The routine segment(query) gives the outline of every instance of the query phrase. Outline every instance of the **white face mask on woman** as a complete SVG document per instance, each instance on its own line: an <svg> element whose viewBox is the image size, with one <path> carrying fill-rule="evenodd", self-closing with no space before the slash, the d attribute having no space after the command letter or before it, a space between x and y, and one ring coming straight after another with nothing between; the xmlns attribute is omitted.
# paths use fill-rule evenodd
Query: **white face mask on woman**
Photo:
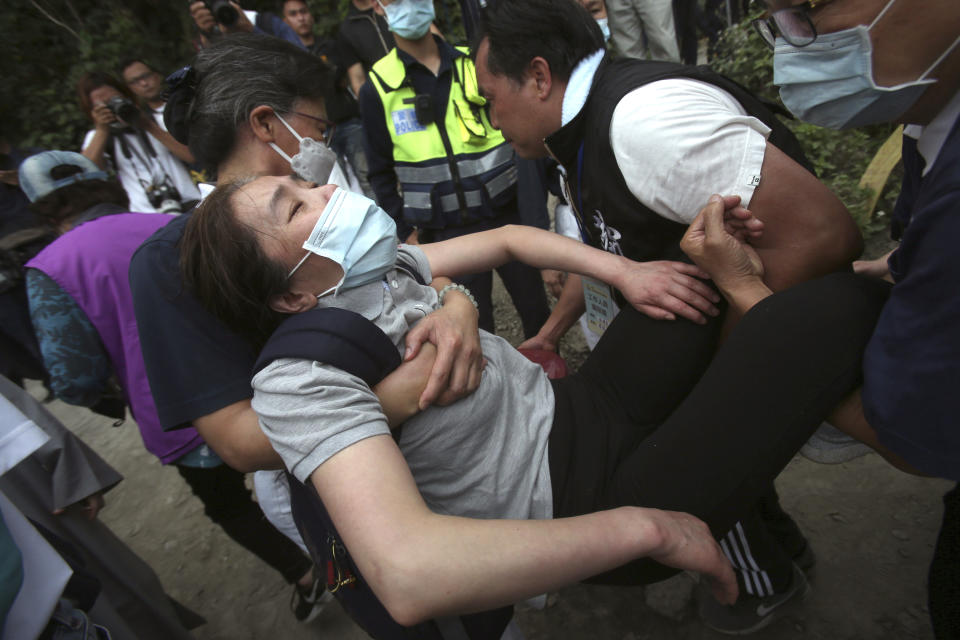
<svg viewBox="0 0 960 640"><path fill-rule="evenodd" d="M299 142L299 152L291 158L273 141L267 144L289 163L293 172L303 180L321 185L329 183L337 160L336 154L325 144L312 138L300 136L279 114L274 113L281 122Z"/></svg>
<svg viewBox="0 0 960 640"><path fill-rule="evenodd" d="M609 28L608 18L597 18L596 21L602 32L605 44L609 42L611 35L610 26Z"/></svg>
<svg viewBox="0 0 960 640"><path fill-rule="evenodd" d="M896 1L891 0L869 26L859 25L849 29L818 35L815 41L803 47L795 47L778 36L774 51L774 84L780 86L780 95L786 107L801 120L833 129L846 129L884 122L894 121L906 112L935 80L926 77L960 42L959 36L917 80L890 87L879 87L873 79L872 61L873 47L869 32Z"/></svg>
<svg viewBox="0 0 960 640"><path fill-rule="evenodd" d="M342 287L351 288L373 282L395 266L398 243L395 223L386 212L365 196L339 188L332 195L307 239L302 246L308 252L288 274L289 279L312 253L327 258L341 266L344 275L336 285L319 294L318 298L337 291Z"/></svg>

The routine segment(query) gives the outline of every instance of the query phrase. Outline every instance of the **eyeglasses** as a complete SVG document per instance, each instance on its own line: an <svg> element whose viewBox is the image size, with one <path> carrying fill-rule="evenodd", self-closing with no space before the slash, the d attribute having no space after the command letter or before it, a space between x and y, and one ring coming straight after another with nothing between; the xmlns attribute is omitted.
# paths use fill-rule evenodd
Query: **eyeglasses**
<svg viewBox="0 0 960 640"><path fill-rule="evenodd" d="M324 143L329 146L335 127L335 123L326 119L301 112L291 111L291 113L314 121L321 125L321 130Z"/></svg>
<svg viewBox="0 0 960 640"><path fill-rule="evenodd" d="M817 39L817 32L808 12L832 1L833 0L809 0L804 3L772 11L768 17L755 19L752 23L756 31L772 50L775 46L777 32L790 46L803 47L811 44Z"/></svg>

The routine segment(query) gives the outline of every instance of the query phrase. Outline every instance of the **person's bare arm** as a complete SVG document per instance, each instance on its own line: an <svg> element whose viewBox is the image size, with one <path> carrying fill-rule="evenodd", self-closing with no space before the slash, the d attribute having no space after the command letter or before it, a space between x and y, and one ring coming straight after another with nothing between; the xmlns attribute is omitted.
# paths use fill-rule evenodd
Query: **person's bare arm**
<svg viewBox="0 0 960 640"><path fill-rule="evenodd" d="M846 398L833 410L828 419L829 423L850 436L870 446L893 466L904 472L919 476L930 477L915 468L900 456L880 443L878 435L865 417L862 400L862 388L858 388Z"/></svg>
<svg viewBox="0 0 960 640"><path fill-rule="evenodd" d="M350 86L355 96L359 96L360 89L366 81L366 75L360 62L356 62L347 69L347 75Z"/></svg>
<svg viewBox="0 0 960 640"><path fill-rule="evenodd" d="M105 104L99 103L92 108L91 116L95 125L95 131L93 136L87 145L82 149L82 155L89 159L101 169L106 169L105 152L110 139L109 125L117 120L114 114Z"/></svg>
<svg viewBox="0 0 960 640"><path fill-rule="evenodd" d="M170 150L170 152L183 162L188 164L194 162L195 158L187 146L179 142L170 134L158 125L156 121L149 115L145 115L142 119L142 125L145 131L155 138L162 144Z"/></svg>
<svg viewBox="0 0 960 640"><path fill-rule="evenodd" d="M539 268L554 268L595 278L617 288L634 307L653 318L671 320L681 316L699 323L706 323L706 315L714 316L719 312L713 304L720 299L711 289L697 279L708 277L705 271L685 263L666 261L638 263L545 230L522 225L507 225L496 229L468 235L422 246L435 275L455 276L488 270L514 260Z"/></svg>
<svg viewBox="0 0 960 640"><path fill-rule="evenodd" d="M893 283L893 279L889 267L889 259L894 250L892 250L882 256L872 260L858 260L853 263L853 271L866 276L884 280Z"/></svg>
<svg viewBox="0 0 960 640"><path fill-rule="evenodd" d="M762 178L750 201L749 210L766 225L762 237L751 241L764 265L764 283L774 291L782 290L798 283L849 267L862 251L862 238L856 225L843 204L824 184L768 141L762 166Z"/></svg>
<svg viewBox="0 0 960 640"><path fill-rule="evenodd" d="M258 416L252 408L250 399L246 399L227 406L194 420L193 425L206 442L230 467L243 472L280 468L283 463L260 428ZM420 348L418 353L381 381L373 390L378 398L389 425L394 427L418 412L419 399L430 379L436 356L436 348L428 342Z"/></svg>
<svg viewBox="0 0 960 640"><path fill-rule="evenodd" d="M201 34L208 34L213 32L215 28L219 28L223 33L229 33L252 32L254 27L247 17L240 5L234 2L229 3L238 11L238 17L236 23L229 28L217 23L214 16L205 3L200 1L190 3L189 11L197 27Z"/></svg>
<svg viewBox="0 0 960 640"><path fill-rule="evenodd" d="M734 601L737 591L733 572L704 523L686 514L627 507L571 518L552 520L478 520L433 514L425 505L395 441L386 436L375 436L355 443L330 458L312 473L311 479L358 566L375 593L398 624L409 625L441 615L481 611L509 604L558 588L644 556L678 568L703 572L711 581L717 598L726 603Z"/></svg>
<svg viewBox="0 0 960 640"><path fill-rule="evenodd" d="M557 352L560 341L565 334L584 312L585 306L583 295L582 281L579 275L569 272L560 295L547 320L536 335L520 344L518 348L525 348L540 349Z"/></svg>
<svg viewBox="0 0 960 640"><path fill-rule="evenodd" d="M204 440L230 467L242 472L249 472L257 470L282 468L282 462L261 430L257 415L253 410L249 399L245 399L193 420L193 425Z"/></svg>

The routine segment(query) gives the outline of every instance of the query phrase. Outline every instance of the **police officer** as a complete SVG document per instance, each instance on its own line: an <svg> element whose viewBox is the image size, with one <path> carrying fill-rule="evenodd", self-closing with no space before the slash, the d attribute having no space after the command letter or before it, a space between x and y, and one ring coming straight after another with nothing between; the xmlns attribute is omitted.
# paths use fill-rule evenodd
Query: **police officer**
<svg viewBox="0 0 960 640"><path fill-rule="evenodd" d="M397 222L400 239L409 242L431 242L518 222L514 151L489 121L485 100L479 94L474 67L465 48L452 46L431 31L434 15L432 0L381 1L374 10L385 17L398 45L374 65L359 97L369 168L369 178L379 203ZM497 269L519 313L526 338L535 335L550 313L539 272L517 262ZM480 306L480 327L493 332L492 272L463 277L460 281L474 293Z"/></svg>

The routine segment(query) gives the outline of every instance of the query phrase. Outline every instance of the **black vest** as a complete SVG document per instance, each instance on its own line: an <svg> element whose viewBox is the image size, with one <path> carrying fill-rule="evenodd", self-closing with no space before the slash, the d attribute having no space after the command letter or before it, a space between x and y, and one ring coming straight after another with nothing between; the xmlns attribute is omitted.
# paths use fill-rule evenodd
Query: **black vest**
<svg viewBox="0 0 960 640"><path fill-rule="evenodd" d="M730 93L742 106L746 112L771 128L770 142L808 170L813 171L794 135L773 114L776 105L765 103L739 84L708 69L671 63L624 59L612 60L606 56L597 71L585 106L573 120L545 140L549 150L567 171L568 195L589 245L606 250L612 228L619 232L618 243L622 254L633 260L686 259L678 245L687 226L667 219L643 205L630 191L616 161L610 140L610 125L615 108L624 96L635 89L654 81L671 78L688 78L712 84Z"/></svg>

